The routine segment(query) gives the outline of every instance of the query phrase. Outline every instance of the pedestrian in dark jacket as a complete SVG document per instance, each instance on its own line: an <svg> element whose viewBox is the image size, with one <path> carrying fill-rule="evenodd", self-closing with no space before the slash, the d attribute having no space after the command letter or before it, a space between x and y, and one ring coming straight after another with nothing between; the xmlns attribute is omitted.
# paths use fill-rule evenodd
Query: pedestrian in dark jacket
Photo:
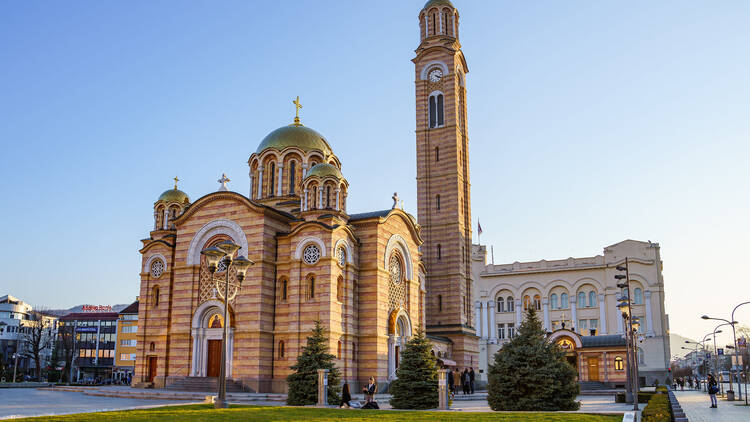
<svg viewBox="0 0 750 422"><path fill-rule="evenodd" d="M342 402L340 407L344 407L348 408L351 407L351 398L350 389L348 383L344 383L343 387L342 388Z"/></svg>
<svg viewBox="0 0 750 422"><path fill-rule="evenodd" d="M717 403L716 394L719 390L718 385L715 379L712 374L709 374L707 381L707 391L710 397L711 403L710 408L717 408Z"/></svg>
<svg viewBox="0 0 750 422"><path fill-rule="evenodd" d="M374 377L370 377L369 382L367 386L363 388L363 392L367 403L374 401L374 396L377 392L377 385L375 381Z"/></svg>
<svg viewBox="0 0 750 422"><path fill-rule="evenodd" d="M470 389L470 394L474 394L475 388L475 373L472 366L469 371Z"/></svg>

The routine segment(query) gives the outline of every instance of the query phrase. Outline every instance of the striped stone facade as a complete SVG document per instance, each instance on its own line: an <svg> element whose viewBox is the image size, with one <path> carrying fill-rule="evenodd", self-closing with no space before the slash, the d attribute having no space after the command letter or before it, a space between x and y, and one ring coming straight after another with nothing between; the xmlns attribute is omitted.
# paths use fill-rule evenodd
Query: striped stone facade
<svg viewBox="0 0 750 422"><path fill-rule="evenodd" d="M471 244L471 213L465 76L468 69L458 38L459 14L449 2L428 2L419 17L421 41L413 61L415 65L418 213L425 243L422 249L427 270L427 289L429 297L427 308L427 332L431 335L451 339L451 357L461 367L478 367L478 344L472 319Z"/></svg>

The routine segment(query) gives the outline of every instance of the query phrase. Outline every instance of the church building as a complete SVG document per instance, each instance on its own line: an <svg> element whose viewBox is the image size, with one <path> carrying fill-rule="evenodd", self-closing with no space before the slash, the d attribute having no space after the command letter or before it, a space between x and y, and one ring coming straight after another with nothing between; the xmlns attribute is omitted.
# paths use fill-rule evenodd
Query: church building
<svg viewBox="0 0 750 422"><path fill-rule="evenodd" d="M420 42L415 58L416 128L418 181L418 219L399 208L396 195L392 208L351 214L347 202L350 186L330 142L320 133L301 123L299 98L294 102L298 112L292 123L271 131L248 158L249 180L239 192L229 190L226 174L219 180L219 189L193 200L175 184L154 202L153 226L140 249L142 256L138 336L134 386L171 386L210 385L220 371L222 328L229 327L226 354L228 389L262 392L285 392L288 375L316 320L321 320L343 379L356 387L374 375L384 390L395 375L401 348L420 326L458 365L478 367L478 343L472 323L471 244L465 75L468 71L458 40L458 13L448 0L430 0L419 14ZM227 240L241 246L236 255L254 261L241 285L229 299L227 320L223 321L223 281L228 275L231 286L240 283L233 269L219 266L212 277L201 251Z"/></svg>

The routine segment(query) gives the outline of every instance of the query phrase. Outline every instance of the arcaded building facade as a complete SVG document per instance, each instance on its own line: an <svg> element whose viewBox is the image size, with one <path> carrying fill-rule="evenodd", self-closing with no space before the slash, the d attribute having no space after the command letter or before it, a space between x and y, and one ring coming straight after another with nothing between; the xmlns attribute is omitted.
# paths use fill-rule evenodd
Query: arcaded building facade
<svg viewBox="0 0 750 422"><path fill-rule="evenodd" d="M525 308L535 307L546 330L551 333L551 339L568 338L566 350L576 356L570 361L579 369L579 381L595 381L619 386L624 376L624 368L616 358L624 358L624 325L617 299L623 295L632 294L633 315L640 318L638 353L639 380L645 385L653 385L654 381L664 384L667 378L670 359L669 326L664 304L665 294L659 243L627 240L604 248L603 254L590 257L501 264L487 263L486 246L474 245L472 254L475 291L474 306L480 340L480 378L486 379L487 366L497 351L514 336L524 317ZM616 266L623 264L628 257L631 292L617 287Z"/></svg>

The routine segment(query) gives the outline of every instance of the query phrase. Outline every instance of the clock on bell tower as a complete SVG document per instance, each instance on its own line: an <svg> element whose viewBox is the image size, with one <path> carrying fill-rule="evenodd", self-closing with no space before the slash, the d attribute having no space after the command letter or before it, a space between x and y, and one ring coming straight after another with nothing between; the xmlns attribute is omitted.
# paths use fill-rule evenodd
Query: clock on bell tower
<svg viewBox="0 0 750 422"><path fill-rule="evenodd" d="M450 338L453 344L452 358L459 367L478 366L478 339L475 334L471 303L472 294L471 267L471 218L465 77L468 69L459 41L459 13L449 0L429 0L420 13L420 43L413 61L415 65L418 220L422 228L423 243L422 252L427 271L426 280L427 296L426 333Z"/></svg>

